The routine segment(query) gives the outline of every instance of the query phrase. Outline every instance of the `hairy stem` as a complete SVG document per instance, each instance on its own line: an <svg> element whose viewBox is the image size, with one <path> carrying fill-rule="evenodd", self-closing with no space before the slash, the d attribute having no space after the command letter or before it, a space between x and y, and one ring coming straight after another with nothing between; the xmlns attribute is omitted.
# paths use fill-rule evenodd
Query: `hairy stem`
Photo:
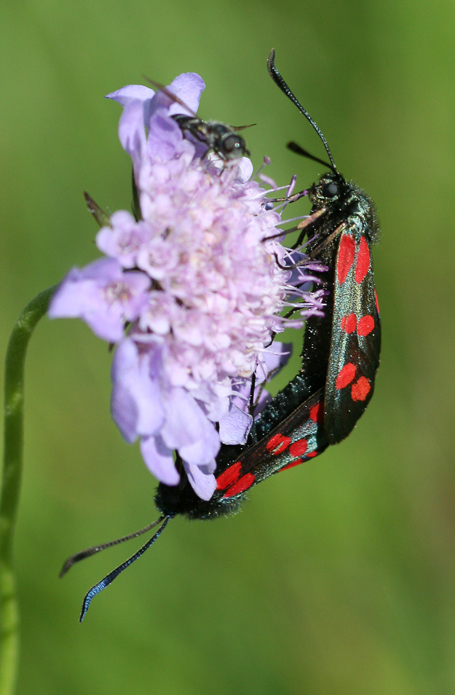
<svg viewBox="0 0 455 695"><path fill-rule="evenodd" d="M0 504L0 695L13 695L16 685L19 654L19 614L16 583L13 566L13 538L19 498L22 472L23 448L24 378L25 359L29 340L37 323L46 312L51 298L56 288L55 285L41 293L30 302L17 320L9 341L5 364L4 446L4 458L2 486Z"/></svg>

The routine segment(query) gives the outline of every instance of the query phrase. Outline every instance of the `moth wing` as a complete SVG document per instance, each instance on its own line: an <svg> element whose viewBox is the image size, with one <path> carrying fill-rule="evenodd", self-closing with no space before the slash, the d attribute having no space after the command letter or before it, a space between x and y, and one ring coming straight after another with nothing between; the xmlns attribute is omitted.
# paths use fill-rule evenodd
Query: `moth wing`
<svg viewBox="0 0 455 695"><path fill-rule="evenodd" d="M328 442L331 445L339 442L349 435L366 408L373 394L375 378L380 359L381 327L374 283L371 249L364 234L357 240L352 230L347 229L341 236L337 253L334 284L334 306L331 343L324 401L324 425Z"/></svg>
<svg viewBox="0 0 455 695"><path fill-rule="evenodd" d="M295 466L318 455L324 451L328 444L324 435L323 418L323 389L320 389L298 407L267 435L256 444L244 450L232 464L217 476L217 490L215 494L218 500L227 499L237 496L278 471Z"/></svg>

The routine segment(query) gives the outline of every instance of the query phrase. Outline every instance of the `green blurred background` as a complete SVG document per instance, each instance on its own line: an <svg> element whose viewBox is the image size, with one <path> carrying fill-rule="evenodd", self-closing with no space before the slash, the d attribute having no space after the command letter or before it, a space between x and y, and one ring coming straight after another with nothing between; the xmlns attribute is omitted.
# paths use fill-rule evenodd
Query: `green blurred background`
<svg viewBox="0 0 455 695"><path fill-rule="evenodd" d="M23 635L19 694L116 695L127 692L166 695L246 694L283 695L452 695L455 691L455 613L454 336L454 60L455 8L453 2L370 0L204 2L125 0L3 0L0 7L1 353L20 309L41 290L59 281L70 267L95 259L95 223L84 208L83 189L112 211L130 205L130 162L116 139L120 106L103 100L103 95L126 84L141 82L143 73L166 84L183 71L198 71L208 83L199 114L234 124L257 123L246 135L256 167L266 153L273 159L269 173L283 184L295 170L303 188L316 178L322 167L294 156L283 147L291 137L323 157L323 149L312 129L267 77L266 58L274 45L279 69L325 133L339 168L375 198L382 222L382 241L375 251L375 269L384 327L383 355L375 397L353 435L313 463L293 469L255 489L240 515L210 523L174 521L158 544L95 601L83 626L77 623L83 593L139 544L117 548L78 566L61 582L57 576L62 562L70 553L140 528L155 517L154 484L136 449L125 444L109 417L110 357L105 346L80 321L42 321L32 341L27 366L25 471L16 543Z"/></svg>

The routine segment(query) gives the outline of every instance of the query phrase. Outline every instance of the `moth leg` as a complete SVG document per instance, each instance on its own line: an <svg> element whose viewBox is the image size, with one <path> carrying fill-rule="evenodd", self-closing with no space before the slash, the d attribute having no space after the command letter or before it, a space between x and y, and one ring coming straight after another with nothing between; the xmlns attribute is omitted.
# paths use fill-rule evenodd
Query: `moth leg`
<svg viewBox="0 0 455 695"><path fill-rule="evenodd" d="M344 222L342 222L338 227L317 246L311 251L307 254L309 258L313 258L318 256L322 250L330 244L335 238L349 229L353 229L353 225L350 225Z"/></svg>
<svg viewBox="0 0 455 695"><path fill-rule="evenodd" d="M327 212L327 208L325 207L316 211L297 225L295 230L300 230L299 236L296 242L292 248L295 249L299 248L302 244L305 237L308 233L308 228L318 220L322 216Z"/></svg>

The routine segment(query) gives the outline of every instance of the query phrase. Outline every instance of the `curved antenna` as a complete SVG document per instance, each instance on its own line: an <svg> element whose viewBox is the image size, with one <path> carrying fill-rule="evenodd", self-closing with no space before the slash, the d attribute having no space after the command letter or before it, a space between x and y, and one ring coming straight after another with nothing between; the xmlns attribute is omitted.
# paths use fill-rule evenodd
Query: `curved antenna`
<svg viewBox="0 0 455 695"><path fill-rule="evenodd" d="M92 587L85 596L83 602L79 622L82 622L87 612L91 602L94 597L113 582L116 577L140 557L144 554L159 537L172 517L169 515L164 518L163 523L156 533L133 555L112 571L99 582Z"/></svg>
<svg viewBox="0 0 455 695"><path fill-rule="evenodd" d="M133 539L147 532L152 528L158 525L165 517L161 516L155 521L140 530L128 535L106 543L90 547L69 557L65 562L59 575L59 577L63 577L73 565L82 560L92 556L97 553L114 546Z"/></svg>
<svg viewBox="0 0 455 695"><path fill-rule="evenodd" d="M295 141L291 141L287 143L287 148L297 154L317 162L325 166L325 167L332 168L330 164L319 158L313 155L299 145Z"/></svg>
<svg viewBox="0 0 455 695"><path fill-rule="evenodd" d="M326 140L320 129L310 115L297 99L288 86L275 66L275 50L272 49L267 62L268 71L273 80L283 92L297 107L300 111L307 119L313 127L319 136L325 148L331 163L331 168L334 173L338 173L330 150Z"/></svg>

